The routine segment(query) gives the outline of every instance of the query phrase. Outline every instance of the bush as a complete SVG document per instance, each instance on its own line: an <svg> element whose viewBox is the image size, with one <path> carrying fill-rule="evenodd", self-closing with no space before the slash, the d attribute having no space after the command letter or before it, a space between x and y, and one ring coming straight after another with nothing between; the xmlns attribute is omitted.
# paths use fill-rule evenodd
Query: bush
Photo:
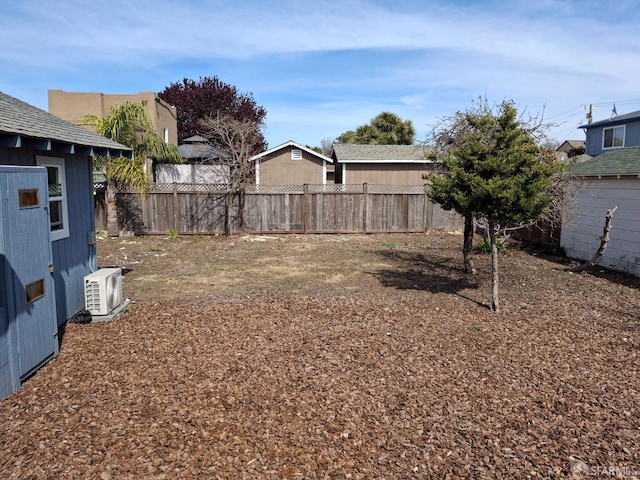
<svg viewBox="0 0 640 480"><path fill-rule="evenodd" d="M484 240L477 246L477 251L481 253L489 253L491 250L491 245L489 240ZM496 245L498 252L504 252L507 250L507 246L506 241L502 238L496 238Z"/></svg>

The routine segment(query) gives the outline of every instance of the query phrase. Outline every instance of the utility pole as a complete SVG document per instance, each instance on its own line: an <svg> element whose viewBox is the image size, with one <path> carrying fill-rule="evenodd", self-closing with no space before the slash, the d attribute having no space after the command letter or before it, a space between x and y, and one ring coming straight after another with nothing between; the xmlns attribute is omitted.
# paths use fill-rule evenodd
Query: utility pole
<svg viewBox="0 0 640 480"><path fill-rule="evenodd" d="M593 110L594 106L593 104L589 104L588 107L588 111L586 115L587 123L587 124L591 124L593 120ZM582 105L580 106L584 109L587 109L587 105Z"/></svg>

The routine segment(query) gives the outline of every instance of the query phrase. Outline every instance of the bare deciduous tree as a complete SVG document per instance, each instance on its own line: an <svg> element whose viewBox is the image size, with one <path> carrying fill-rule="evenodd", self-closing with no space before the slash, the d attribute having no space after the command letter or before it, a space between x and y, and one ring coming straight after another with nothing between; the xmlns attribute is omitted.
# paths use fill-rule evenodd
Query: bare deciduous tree
<svg viewBox="0 0 640 480"><path fill-rule="evenodd" d="M329 138L331 137L326 137L321 140L321 144L320 149L321 149L321 153L326 156L330 156L332 151L333 144L336 140Z"/></svg>
<svg viewBox="0 0 640 480"><path fill-rule="evenodd" d="M242 205L243 200L246 187L254 182L255 176L254 164L250 161L250 157L258 153L256 145L260 145L259 139L263 137L260 129L264 125L251 120L238 120L229 115L219 114L200 121L203 136L212 144L224 151L225 155L218 161L226 173L227 194L225 202L225 235L230 235L232 231L232 214L234 201L237 197ZM242 217L239 224L244 225ZM242 207L238 211L243 212Z"/></svg>

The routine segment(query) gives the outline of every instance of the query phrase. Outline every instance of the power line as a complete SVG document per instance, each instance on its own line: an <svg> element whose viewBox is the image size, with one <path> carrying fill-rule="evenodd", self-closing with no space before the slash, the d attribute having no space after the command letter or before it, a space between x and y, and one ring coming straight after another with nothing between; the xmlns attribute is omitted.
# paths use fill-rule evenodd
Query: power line
<svg viewBox="0 0 640 480"><path fill-rule="evenodd" d="M599 103L595 103L591 104L595 107L598 106L602 106L612 104L619 104L617 105L624 104L635 103L640 102L640 99L634 99L630 100L626 100L620 101L618 100L605 102Z"/></svg>

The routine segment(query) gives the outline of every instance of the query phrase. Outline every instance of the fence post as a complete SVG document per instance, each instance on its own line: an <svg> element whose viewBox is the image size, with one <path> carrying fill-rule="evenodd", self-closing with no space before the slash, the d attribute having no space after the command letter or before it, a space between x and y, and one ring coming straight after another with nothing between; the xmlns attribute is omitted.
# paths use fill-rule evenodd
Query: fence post
<svg viewBox="0 0 640 480"><path fill-rule="evenodd" d="M303 208L302 214L303 218L303 233L307 235L308 229L308 214L309 210L308 205L308 201L309 185L305 183L303 186L303 204L302 208Z"/></svg>
<svg viewBox="0 0 640 480"><path fill-rule="evenodd" d="M175 232L179 232L179 217L180 219L179 211L179 207L178 192L177 183L173 181L173 206L174 212L173 225Z"/></svg>
<svg viewBox="0 0 640 480"><path fill-rule="evenodd" d="M425 191L424 197L423 216L424 228L424 232L427 233L431 232L432 228L433 218L433 203Z"/></svg>
<svg viewBox="0 0 640 480"><path fill-rule="evenodd" d="M363 231L366 235L368 227L367 223L368 205L368 185L367 183L363 183Z"/></svg>

